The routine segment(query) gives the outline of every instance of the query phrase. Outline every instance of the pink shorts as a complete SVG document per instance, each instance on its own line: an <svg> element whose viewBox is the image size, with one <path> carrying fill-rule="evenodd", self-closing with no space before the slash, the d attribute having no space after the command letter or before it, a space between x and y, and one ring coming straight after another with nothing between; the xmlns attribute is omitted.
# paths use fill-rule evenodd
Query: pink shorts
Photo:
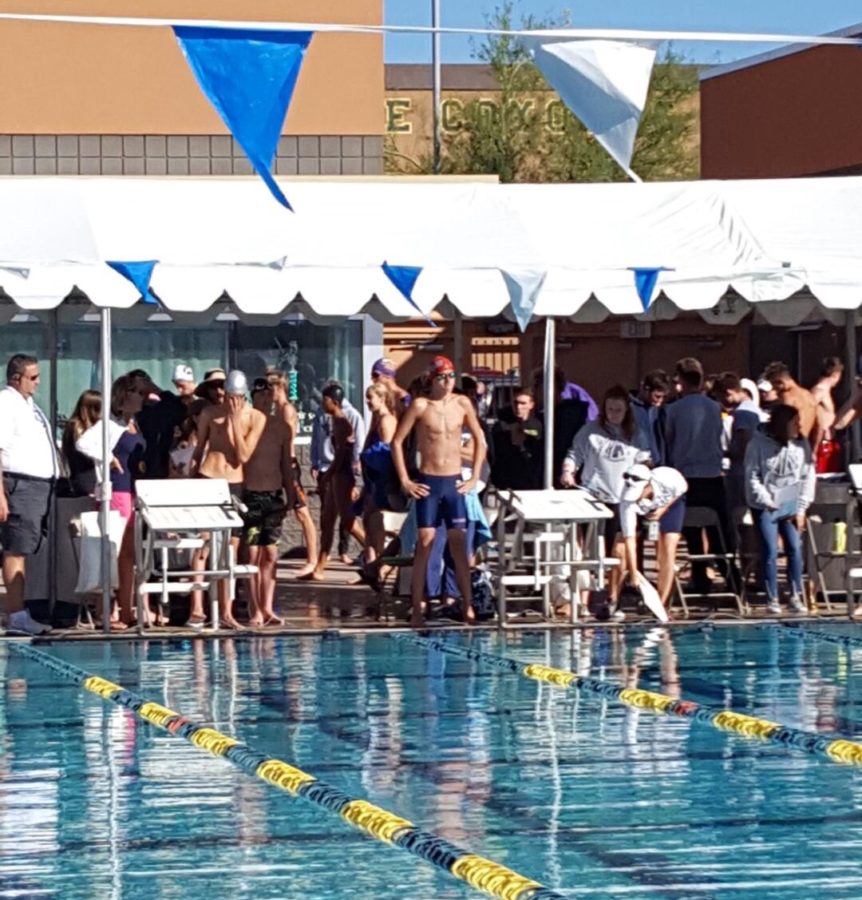
<svg viewBox="0 0 862 900"><path fill-rule="evenodd" d="M111 498L109 508L118 512L122 518L128 522L133 518L134 512L134 500L132 492L124 492L113 492Z"/></svg>

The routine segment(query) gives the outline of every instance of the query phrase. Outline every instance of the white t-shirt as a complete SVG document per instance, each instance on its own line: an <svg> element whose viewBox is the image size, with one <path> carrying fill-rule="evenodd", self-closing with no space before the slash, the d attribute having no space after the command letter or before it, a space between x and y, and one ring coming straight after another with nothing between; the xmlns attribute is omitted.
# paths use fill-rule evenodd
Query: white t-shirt
<svg viewBox="0 0 862 900"><path fill-rule="evenodd" d="M638 516L646 516L658 509L668 506L687 492L688 484L686 480L678 470L670 467L658 467L650 471L650 478L649 482L652 487L653 496L647 499L621 502L619 509L622 533L624 537L634 537L637 533L637 522Z"/></svg>
<svg viewBox="0 0 862 900"><path fill-rule="evenodd" d="M55 449L48 420L31 398L26 398L15 388L8 386L0 391L0 463L4 472L20 474L38 478L54 478L58 474Z"/></svg>

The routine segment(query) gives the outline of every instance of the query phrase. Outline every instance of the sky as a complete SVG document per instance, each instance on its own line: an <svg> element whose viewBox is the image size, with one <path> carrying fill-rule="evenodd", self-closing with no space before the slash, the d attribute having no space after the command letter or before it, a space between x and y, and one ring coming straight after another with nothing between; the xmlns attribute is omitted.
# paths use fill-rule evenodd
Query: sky
<svg viewBox="0 0 862 900"><path fill-rule="evenodd" d="M540 20L555 19L568 9L573 27L635 28L807 34L816 35L862 23L862 5L856 0L826 0L792 3L776 0L623 0L575 0L566 3L548 0L516 0L516 13L519 24L521 15L531 15ZM692 62L704 64L725 63L777 48L774 44L757 44L692 42L674 44L674 49ZM487 18L502 0L440 0L442 27L485 27ZM386 35L385 57L386 63L431 62L430 37L426 35ZM384 0L384 22L395 25L430 25L432 0ZM471 41L464 36L441 35L442 62L471 62Z"/></svg>

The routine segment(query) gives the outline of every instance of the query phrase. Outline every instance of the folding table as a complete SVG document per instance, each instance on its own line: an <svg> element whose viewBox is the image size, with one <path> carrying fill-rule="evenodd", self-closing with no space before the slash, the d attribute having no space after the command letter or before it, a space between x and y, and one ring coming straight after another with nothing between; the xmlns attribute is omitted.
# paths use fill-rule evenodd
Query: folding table
<svg viewBox="0 0 862 900"><path fill-rule="evenodd" d="M230 542L231 532L243 526L239 502L231 495L227 481L222 479L195 478L187 479L140 480L136 485L135 551L136 567L136 596L139 630L143 631L145 596L158 593L163 609L168 606L170 595L208 589L210 594L212 626L218 628L218 609L217 582L227 579L230 600L234 600L236 579L257 573L258 566L237 565ZM198 550L209 545L208 568L173 570L169 568L169 551L174 550ZM155 573L157 580L147 581Z"/></svg>
<svg viewBox="0 0 862 900"><path fill-rule="evenodd" d="M578 594L578 573L585 570L594 577L598 588L604 586L605 570L616 562L606 558L601 523L613 516L611 510L583 489L519 491L502 490L497 493L502 507L497 520L498 546L498 568L497 589L498 617L502 628L506 623L507 586L531 586L543 589L543 612L546 618L550 617L550 586L553 581L568 580L571 592L572 621L577 620ZM527 526L541 526L542 530L534 534L535 550L532 559L532 572L525 574L513 574L515 562L525 562L524 541ZM516 519L513 552L508 560L505 551L505 524L510 512ZM581 554L578 526L586 526L585 555ZM562 559L553 557L553 544L562 549ZM548 554L541 552L548 547Z"/></svg>

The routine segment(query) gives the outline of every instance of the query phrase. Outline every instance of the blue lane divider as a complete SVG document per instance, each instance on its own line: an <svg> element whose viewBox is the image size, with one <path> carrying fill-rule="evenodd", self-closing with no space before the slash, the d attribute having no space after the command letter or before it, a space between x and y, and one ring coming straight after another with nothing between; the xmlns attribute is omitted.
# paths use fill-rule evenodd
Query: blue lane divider
<svg viewBox="0 0 862 900"><path fill-rule="evenodd" d="M781 633L804 639L806 638L835 644L837 645L862 648L862 638L850 635L841 635L818 629L810 628L801 624L791 623L781 623Z"/></svg>

